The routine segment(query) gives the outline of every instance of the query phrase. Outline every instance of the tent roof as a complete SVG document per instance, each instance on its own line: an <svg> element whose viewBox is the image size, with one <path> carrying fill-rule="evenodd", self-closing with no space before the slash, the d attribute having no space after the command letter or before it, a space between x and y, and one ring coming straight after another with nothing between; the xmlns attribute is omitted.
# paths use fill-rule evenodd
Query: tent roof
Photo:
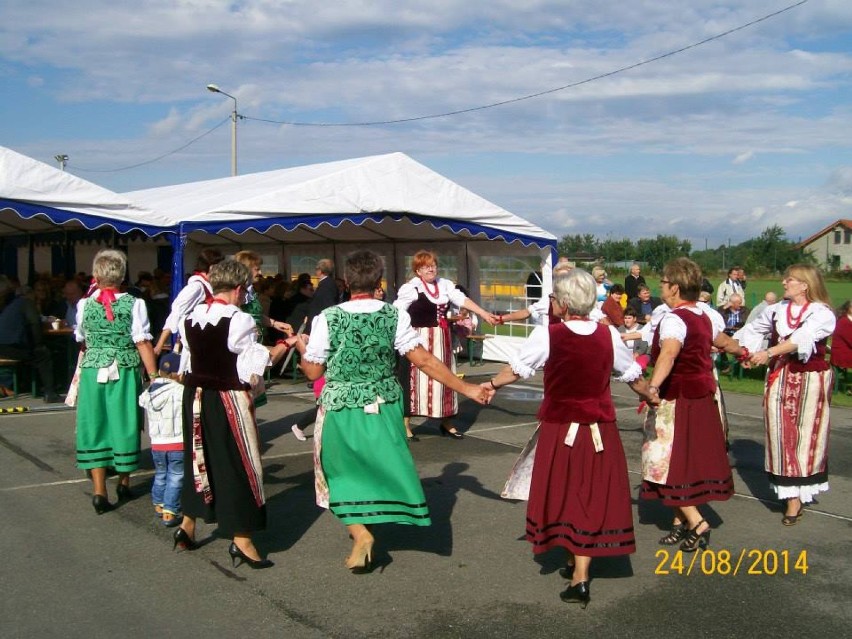
<svg viewBox="0 0 852 639"><path fill-rule="evenodd" d="M64 229L93 229L106 226L122 233L138 230L153 235L167 230L168 219L136 205L126 197L4 147L0 147L0 233L5 235L54 231L59 225Z"/></svg>
<svg viewBox="0 0 852 639"><path fill-rule="evenodd" d="M471 192L401 153L387 154L136 191L124 194L127 198L161 214L173 225L179 225L194 238L206 243L238 241L242 242L285 241L289 243L358 242L397 240L428 241L479 237L546 246L555 245L555 236ZM206 233L219 237L202 237Z"/></svg>

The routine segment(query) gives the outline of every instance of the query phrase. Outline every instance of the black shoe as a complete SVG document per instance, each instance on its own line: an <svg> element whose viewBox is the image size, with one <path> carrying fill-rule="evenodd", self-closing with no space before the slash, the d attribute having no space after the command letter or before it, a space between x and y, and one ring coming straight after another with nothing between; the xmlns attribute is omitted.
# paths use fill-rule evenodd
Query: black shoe
<svg viewBox="0 0 852 639"><path fill-rule="evenodd" d="M446 429L442 423L439 427L439 431L442 437L448 436L454 439L460 440L464 439L464 435L457 430L451 431Z"/></svg>
<svg viewBox="0 0 852 639"><path fill-rule="evenodd" d="M702 524L706 523L703 518L696 526L688 531L684 540L680 546L681 551L690 553L694 552L700 548L703 550L709 546L710 532L711 530L709 524L705 531L699 534L698 529Z"/></svg>
<svg viewBox="0 0 852 639"><path fill-rule="evenodd" d="M245 562L251 569L264 569L274 566L274 562L268 559L260 559L256 560L249 557L238 548L236 544L232 542L229 547L228 552L232 559L232 566L236 567ZM239 563L236 562L239 558Z"/></svg>
<svg viewBox="0 0 852 639"><path fill-rule="evenodd" d="M588 581L583 581L573 586L569 586L567 589L560 593L560 598L567 603L580 603L584 610L590 601L590 590Z"/></svg>
<svg viewBox="0 0 852 639"><path fill-rule="evenodd" d="M676 544L686 537L688 529L686 523L681 523L673 525L673 526L669 533L660 539L658 543L661 545L666 545L671 546Z"/></svg>
<svg viewBox="0 0 852 639"><path fill-rule="evenodd" d="M110 504L107 497L103 495L95 494L92 499L92 504L95 511L98 515L100 515L113 509L112 503Z"/></svg>
<svg viewBox="0 0 852 639"><path fill-rule="evenodd" d="M199 547L197 542L189 536L189 534L182 528L176 528L174 535L174 541L173 550L176 550L179 545L182 550L191 551L195 550Z"/></svg>
<svg viewBox="0 0 852 639"><path fill-rule="evenodd" d="M119 483L116 488L116 492L118 501L121 502L132 500L134 496L129 486Z"/></svg>

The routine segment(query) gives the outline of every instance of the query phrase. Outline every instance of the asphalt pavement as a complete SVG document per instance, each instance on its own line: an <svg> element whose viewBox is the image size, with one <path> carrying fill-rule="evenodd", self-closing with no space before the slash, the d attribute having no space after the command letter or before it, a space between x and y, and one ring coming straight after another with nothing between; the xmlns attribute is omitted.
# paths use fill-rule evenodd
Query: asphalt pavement
<svg viewBox="0 0 852 639"><path fill-rule="evenodd" d="M196 552L173 552L170 532L154 515L150 500L151 463L144 436L146 466L132 477L135 499L100 517L92 510L90 484L74 464L74 411L27 400L0 402L0 407L29 406L30 412L0 415L0 575L0 634L4 637L166 637L179 636L254 637L460 637L681 636L686 638L764 636L847 637L852 626L852 535L852 410L832 410L830 489L794 527L785 527L763 472L763 431L760 397L727 395L736 496L703 509L713 528L709 550L688 556L657 544L671 518L664 507L633 502L638 551L629 557L595 560L592 565L591 602L586 610L561 602L558 594L568 584L557 573L565 558L558 550L536 559L523 539L525 503L502 500L499 494L515 458L534 429L541 388L540 378L500 390L493 405L484 408L463 400L457 426L467 435L461 442L439 436L436 420L414 420L420 441L411 444L434 522L428 529L389 525L375 527L377 569L369 575L351 575L342 564L351 544L338 520L314 505L311 440L299 443L289 430L295 414L309 408L314 397L302 381L280 380L270 388L270 404L259 409L270 526L254 541L277 565L262 571L231 567L227 540L217 536L215 526L200 524L197 538L205 543ZM640 436L636 397L625 385L612 387L633 485L638 488ZM488 379L498 364L459 367L471 380ZM115 499L115 480L109 480L110 498Z"/></svg>

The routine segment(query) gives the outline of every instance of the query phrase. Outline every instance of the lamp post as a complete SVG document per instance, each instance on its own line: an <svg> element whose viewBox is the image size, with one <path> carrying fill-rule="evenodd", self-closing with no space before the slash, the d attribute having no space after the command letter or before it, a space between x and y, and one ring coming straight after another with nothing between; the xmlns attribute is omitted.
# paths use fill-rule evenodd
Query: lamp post
<svg viewBox="0 0 852 639"><path fill-rule="evenodd" d="M208 91L221 94L230 98L234 101L233 110L231 115L232 125L232 138L231 161L232 176L237 176L237 118L239 117L237 109L237 99L233 96L223 91L216 84L208 84L207 87Z"/></svg>
<svg viewBox="0 0 852 639"><path fill-rule="evenodd" d="M53 157L59 163L59 167L61 171L65 170L66 163L67 163L70 157L66 154L58 154Z"/></svg>

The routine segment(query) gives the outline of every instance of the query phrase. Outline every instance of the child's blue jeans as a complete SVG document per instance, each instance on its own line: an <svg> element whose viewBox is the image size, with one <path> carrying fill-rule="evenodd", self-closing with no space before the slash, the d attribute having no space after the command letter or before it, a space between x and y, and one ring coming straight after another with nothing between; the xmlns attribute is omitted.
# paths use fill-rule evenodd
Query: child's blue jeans
<svg viewBox="0 0 852 639"><path fill-rule="evenodd" d="M174 514L180 514L181 510L180 498L183 480L184 468L184 458L183 451L168 451L152 450L155 472L151 493L153 505L161 505L164 511Z"/></svg>

